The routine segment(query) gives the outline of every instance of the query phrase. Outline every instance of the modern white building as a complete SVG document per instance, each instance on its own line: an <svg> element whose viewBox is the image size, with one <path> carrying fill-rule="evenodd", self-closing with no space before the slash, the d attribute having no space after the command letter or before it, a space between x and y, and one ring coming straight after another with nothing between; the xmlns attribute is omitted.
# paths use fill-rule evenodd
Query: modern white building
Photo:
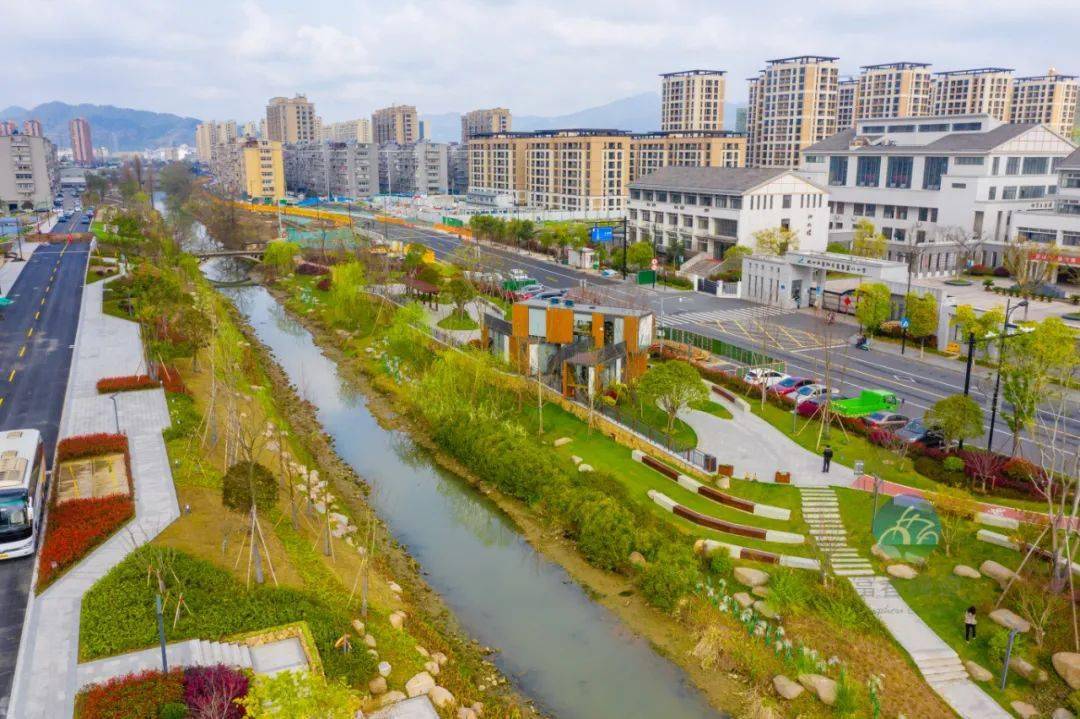
<svg viewBox="0 0 1080 719"><path fill-rule="evenodd" d="M291 192L307 192L321 196L363 198L378 194L379 186L377 149L373 143L352 142L299 143L284 146L283 157L286 187Z"/></svg>
<svg viewBox="0 0 1080 719"><path fill-rule="evenodd" d="M1035 242L1057 247L1072 248L1073 252L1080 251L1080 150L1076 150L1058 165L1058 192L1051 208L1017 212L1014 217L1013 239L1018 241Z"/></svg>
<svg viewBox="0 0 1080 719"><path fill-rule="evenodd" d="M891 241L890 256L900 257L909 243L952 242L957 236L980 243L986 264L998 264L1002 245L1014 234L1014 213L1053 207L1058 182L1058 164L1075 150L1074 144L1041 125L1004 123L987 115L858 120L855 128L840 132L803 150L799 174L829 191L831 239L849 240L856 221L867 218ZM927 260L924 274L950 270L963 253L943 247L948 251Z"/></svg>
<svg viewBox="0 0 1080 719"><path fill-rule="evenodd" d="M756 231L782 227L789 229L797 235L800 249L825 250L828 234L828 194L825 189L784 168L668 167L662 168L631 183L628 207L628 241L651 241L660 252L677 261L701 254L718 261L734 244L754 248Z"/></svg>

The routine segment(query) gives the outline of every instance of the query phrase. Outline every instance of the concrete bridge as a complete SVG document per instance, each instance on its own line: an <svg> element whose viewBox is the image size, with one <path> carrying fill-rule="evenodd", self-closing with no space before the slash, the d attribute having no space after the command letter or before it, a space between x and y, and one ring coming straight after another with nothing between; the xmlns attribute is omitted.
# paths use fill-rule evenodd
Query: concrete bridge
<svg viewBox="0 0 1080 719"><path fill-rule="evenodd" d="M191 252L191 253L201 261L216 258L229 257L247 259L253 262L260 262L265 251L265 246L261 245L251 245L247 249L229 250L212 250Z"/></svg>

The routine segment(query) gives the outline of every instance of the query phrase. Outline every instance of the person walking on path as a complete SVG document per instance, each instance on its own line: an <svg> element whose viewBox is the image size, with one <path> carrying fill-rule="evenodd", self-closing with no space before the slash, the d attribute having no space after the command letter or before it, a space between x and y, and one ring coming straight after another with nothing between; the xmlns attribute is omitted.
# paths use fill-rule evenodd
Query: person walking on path
<svg viewBox="0 0 1080 719"><path fill-rule="evenodd" d="M830 445L825 445L822 455L823 459L823 467L822 471L825 473L829 473L831 462L833 455L833 451Z"/></svg>
<svg viewBox="0 0 1080 719"><path fill-rule="evenodd" d="M973 606L969 606L964 616L965 630L965 641L969 641L976 637L976 625L977 621L976 616L976 608Z"/></svg>

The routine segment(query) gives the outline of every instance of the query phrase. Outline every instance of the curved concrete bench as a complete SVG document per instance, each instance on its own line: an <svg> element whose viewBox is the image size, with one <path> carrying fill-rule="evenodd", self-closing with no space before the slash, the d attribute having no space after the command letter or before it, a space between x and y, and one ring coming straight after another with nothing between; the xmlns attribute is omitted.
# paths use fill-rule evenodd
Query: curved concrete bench
<svg viewBox="0 0 1080 719"><path fill-rule="evenodd" d="M730 495L703 484L686 475L679 473L670 467L638 450L632 450L632 458L675 482L687 490L705 497L719 504L756 516L784 521L790 521L790 510L770 505L757 503Z"/></svg>
<svg viewBox="0 0 1080 719"><path fill-rule="evenodd" d="M802 544L805 540L804 536L799 534L738 524L730 522L698 512L676 502L666 495L656 490L649 490L648 495L656 504L681 517L695 524L725 533L757 539L768 542L788 544Z"/></svg>
<svg viewBox="0 0 1080 719"><path fill-rule="evenodd" d="M821 571L820 563L814 559L774 553L761 550L752 549L738 545L706 539L699 539L695 544L694 548L696 552L707 557L720 552L726 552L730 558L764 563L813 571Z"/></svg>

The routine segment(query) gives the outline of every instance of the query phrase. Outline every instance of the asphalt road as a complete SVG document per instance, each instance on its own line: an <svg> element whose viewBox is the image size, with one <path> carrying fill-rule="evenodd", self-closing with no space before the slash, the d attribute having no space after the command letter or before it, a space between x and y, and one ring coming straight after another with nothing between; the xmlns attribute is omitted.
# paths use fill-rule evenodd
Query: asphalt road
<svg viewBox="0 0 1080 719"><path fill-rule="evenodd" d="M511 251L486 245L481 248L482 263L486 269L505 272L518 267L547 287L560 288L587 286L613 293L618 297L648 304L672 326L717 338L746 349L762 350L761 329L773 332L782 340L766 344L766 353L786 362L789 374L821 378L825 370L825 352L820 343L807 342L805 338L821 336L821 318L802 312L751 322L715 321L708 315L754 317L761 306L742 300L716 297L696 292L663 292L625 282L618 278L605 278ZM903 402L900 413L919 418L939 399L963 391L964 365L958 362L955 370L883 352L857 350L846 341L856 330L841 323L830 328L829 349L834 386L849 397L868 387L893 391ZM447 258L462 242L455 237L427 228L378 225L375 229L386 232L389 238L421 243L432 248L439 259ZM990 373L976 366L971 385L971 396L984 406L988 423L993 387ZM999 413L994 433L994 449L1010 452L1013 437L999 414L1003 401L999 399ZM1080 417L1065 416L1063 441L1074 445L1080 438ZM1025 436L1020 443L1025 456L1037 459L1037 449ZM978 445L986 446L989 432ZM681 320L679 315L687 315L694 319Z"/></svg>
<svg viewBox="0 0 1080 719"><path fill-rule="evenodd" d="M34 428L42 432L50 462L57 437L68 377L88 256L87 245L41 245L29 258L14 285L4 293L15 302L3 310L3 318L0 322L0 430ZM35 557L28 557L0 562L0 718L6 715ZM85 230L85 226L73 221L54 229L55 234Z"/></svg>

